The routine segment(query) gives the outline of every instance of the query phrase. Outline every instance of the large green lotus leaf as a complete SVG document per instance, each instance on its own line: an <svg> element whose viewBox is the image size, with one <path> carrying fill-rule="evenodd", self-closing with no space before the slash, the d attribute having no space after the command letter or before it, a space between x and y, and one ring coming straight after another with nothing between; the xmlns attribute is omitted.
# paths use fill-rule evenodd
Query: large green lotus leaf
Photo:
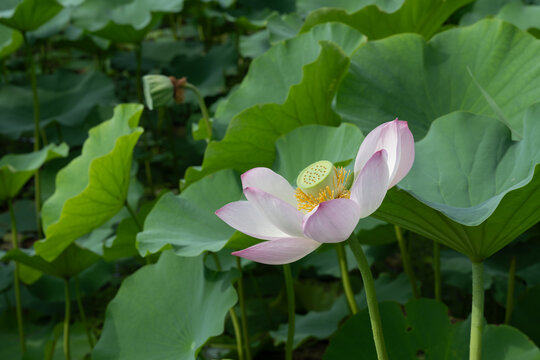
<svg viewBox="0 0 540 360"><path fill-rule="evenodd" d="M517 1L513 1L503 7L497 15L497 18L511 23L523 30L536 29L537 33L540 31L540 5L526 5L521 2Z"/></svg>
<svg viewBox="0 0 540 360"><path fill-rule="evenodd" d="M540 41L511 25L497 20L484 20L472 26L454 29L438 34L426 43L422 37L412 34L403 34L368 43L358 49L351 59L351 65L337 92L336 109L345 119L358 124L362 131L370 131L376 126L397 117L408 121L416 140L424 136L433 120L448 113L461 110L489 116L498 115L488 100L496 103L506 122L518 135L522 135L522 120L526 109L540 98L540 87L536 85L540 80Z"/></svg>
<svg viewBox="0 0 540 360"><path fill-rule="evenodd" d="M429 299L411 300L404 308L397 303L386 302L379 304L386 348L390 359L411 360L417 360L421 356L426 359L441 360L461 360L468 357L470 321L456 322L448 316L448 308L442 303ZM358 359L366 360L377 359L368 311L364 310L351 318L341 327L331 340L324 356L324 360L349 359L353 360ZM524 334L509 326L501 325L486 325L483 330L482 359L487 360L540 360L540 351Z"/></svg>
<svg viewBox="0 0 540 360"><path fill-rule="evenodd" d="M309 125L300 127L282 136L275 141L276 154L276 158L273 169L287 179L294 186L296 186L296 179L298 175L304 168L313 163L320 160L327 160L333 163L353 163L364 137L361 131L355 125L344 123L338 127L334 127L317 125Z"/></svg>
<svg viewBox="0 0 540 360"><path fill-rule="evenodd" d="M216 142L212 142L208 145L203 162L203 172L210 172L225 168L233 168L241 172L257 166L271 167L275 157L274 143L278 137L300 126L310 124L336 125L340 124L340 118L331 108L331 103L334 96L336 87L348 65L349 60L345 53L336 45L330 42L321 42L322 49L319 57L314 63L304 66L304 77L302 82L291 87L288 98L283 105L273 104L258 105L250 108L237 115L232 121L223 140ZM188 182L193 181L187 172L186 177Z"/></svg>
<svg viewBox="0 0 540 360"><path fill-rule="evenodd" d="M146 35L160 20L160 13L178 12L182 10L183 6L183 0L161 0L157 1L153 0L87 0L74 10L72 17L76 26L80 27L94 34L114 42L120 42L137 43L143 40Z"/></svg>
<svg viewBox="0 0 540 360"><path fill-rule="evenodd" d="M133 257L139 255L136 245L136 239L137 235L141 230L138 224L143 224L146 218L159 199L154 200L154 201L144 204L136 214L138 225L131 216L123 219L117 226L114 236L102 244L103 257L107 261L114 261L122 258Z"/></svg>
<svg viewBox="0 0 540 360"><path fill-rule="evenodd" d="M93 108L98 104L112 103L115 99L113 82L102 73L91 72L80 75L63 71L50 75L38 77L38 92L40 103L40 125L45 126L55 121L68 126L76 126L81 124ZM22 87L10 85L0 87L0 111L3 115L0 119L0 133L16 136L22 132L33 131L34 127L32 91L30 87Z"/></svg>
<svg viewBox="0 0 540 360"><path fill-rule="evenodd" d="M540 220L540 209L537 205L540 200L540 177L538 173L540 158L540 102L527 111L524 121L524 139L518 142L511 141L511 131L495 119L467 113L456 112L434 121L428 135L416 145L415 163L407 176L398 186L403 190L389 192L383 206L374 214L382 219L402 226L440 242L465 254L475 261L480 261L499 250Z"/></svg>
<svg viewBox="0 0 540 360"><path fill-rule="evenodd" d="M14 249L9 251L2 256L2 260L12 260L43 273L57 277L63 278L75 276L99 260L99 256L92 252L75 244L70 244L53 262L48 262L31 250L21 249Z"/></svg>
<svg viewBox="0 0 540 360"><path fill-rule="evenodd" d="M211 279L209 273L204 268L202 256L189 258L176 256L172 251L163 253L157 264L146 266L124 280L115 298L109 303L102 335L92 355L93 360L113 359L118 360L128 359L133 360L195 360L200 349L210 337L219 335L223 331L225 317L228 311L237 302L237 297L229 279Z"/></svg>
<svg viewBox="0 0 540 360"><path fill-rule="evenodd" d="M303 24L303 20L298 14L294 13L281 15L277 13L275 13L267 19L267 31L269 35L270 44L274 45L281 41L289 39L295 37L298 33Z"/></svg>
<svg viewBox="0 0 540 360"><path fill-rule="evenodd" d="M501 8L506 4L515 0L476 0L469 9L460 19L458 23L462 26L466 25L470 25L474 23L487 17L491 17L496 15Z"/></svg>
<svg viewBox="0 0 540 360"><path fill-rule="evenodd" d="M10 198L14 198L25 184L44 163L55 158L68 156L69 147L64 143L60 145L50 144L36 152L24 154L8 154L0 159L0 203Z"/></svg>
<svg viewBox="0 0 540 360"><path fill-rule="evenodd" d="M305 65L315 62L321 55L322 47L318 44L322 39L336 43L348 56L366 39L359 32L343 24L329 23L314 27L309 32L280 43L274 46L261 56L253 60L246 76L239 87L232 93L226 101L220 104L216 112L216 120L223 126L227 126L232 118L244 110L259 104L267 104L271 103L280 104L284 103L289 95L291 86L298 84L304 79Z"/></svg>
<svg viewBox="0 0 540 360"><path fill-rule="evenodd" d="M539 1L515 0L477 0L470 9L459 20L459 25L470 25L486 17L495 17L511 23L524 30L533 29L540 29L538 10L538 5L540 5Z"/></svg>
<svg viewBox="0 0 540 360"><path fill-rule="evenodd" d="M35 248L38 254L48 261L53 260L71 243L76 239L96 228L116 214L124 206L128 190L133 149L144 129L137 126L143 107L137 104L125 104L115 107L113 118L89 130L89 137L83 146L81 155L73 160L56 175L56 191L44 204L42 210L43 227L47 239L35 243Z"/></svg>
<svg viewBox="0 0 540 360"><path fill-rule="evenodd" d="M382 11L390 13L397 11L403 4L404 0L335 0L331 2L332 7L342 9L348 13L354 13L370 5L375 5ZM297 11L300 13L310 13L321 8L329 8L329 2L324 0L297 0L296 3Z"/></svg>
<svg viewBox="0 0 540 360"><path fill-rule="evenodd" d="M270 46L269 38L269 34L266 30L262 30L249 35L245 35L240 36L239 41L239 52L242 57L247 58L255 58L261 55L268 50Z"/></svg>
<svg viewBox="0 0 540 360"><path fill-rule="evenodd" d="M4 58L15 52L22 44L24 40L22 34L17 30L1 25L0 26L0 59Z"/></svg>
<svg viewBox="0 0 540 360"><path fill-rule="evenodd" d="M325 311L313 311L303 315L296 315L295 326L294 347L296 348L309 338L325 339L331 336L338 328L342 320L350 314L350 311L344 294L337 299L329 310ZM404 273L393 279L389 276L384 274L374 281L378 300L381 301L395 301L403 304L413 297L411 287ZM270 334L274 339L276 344L285 343L287 339L288 324L281 324L276 331L271 331ZM355 298L360 310L364 309L367 305L364 290L357 294L356 293Z"/></svg>
<svg viewBox="0 0 540 360"><path fill-rule="evenodd" d="M372 40L384 38L399 33L417 33L428 39L438 32L442 24L458 9L475 0L456 0L452 1L442 0L410 0L385 2L386 7L382 9L376 1L361 1L349 0L339 4L332 3L323 8L310 13L304 23L301 32L307 31L315 25L332 21L344 23L358 30Z"/></svg>
<svg viewBox="0 0 540 360"><path fill-rule="evenodd" d="M159 251L166 247L171 247L179 256L196 256L205 251L211 251L215 252L221 250L235 231L216 216L215 211L229 202L240 200L241 194L241 188L237 174L231 170L224 170L209 175L195 183L177 196L171 193L164 195L158 202L147 217L144 226L144 231L137 235L138 248L141 255L146 256Z"/></svg>
<svg viewBox="0 0 540 360"><path fill-rule="evenodd" d="M0 23L4 24L12 28L22 31L32 31L44 24L62 10L62 6L55 0L2 0L0 3Z"/></svg>

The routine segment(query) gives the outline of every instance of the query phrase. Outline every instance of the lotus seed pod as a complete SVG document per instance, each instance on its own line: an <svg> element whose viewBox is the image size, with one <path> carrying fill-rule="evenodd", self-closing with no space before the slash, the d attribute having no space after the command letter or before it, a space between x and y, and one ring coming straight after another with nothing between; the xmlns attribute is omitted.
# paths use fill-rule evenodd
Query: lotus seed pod
<svg viewBox="0 0 540 360"><path fill-rule="evenodd" d="M162 75L145 75L143 78L143 85L145 100L148 107L151 110L158 107L170 105L172 103L174 96L174 86L169 77Z"/></svg>
<svg viewBox="0 0 540 360"><path fill-rule="evenodd" d="M310 165L300 172L297 178L297 186L305 193L317 197L321 191L326 189L327 185L330 189L334 189L337 183L337 177L334 165L329 161L325 160L321 160Z"/></svg>

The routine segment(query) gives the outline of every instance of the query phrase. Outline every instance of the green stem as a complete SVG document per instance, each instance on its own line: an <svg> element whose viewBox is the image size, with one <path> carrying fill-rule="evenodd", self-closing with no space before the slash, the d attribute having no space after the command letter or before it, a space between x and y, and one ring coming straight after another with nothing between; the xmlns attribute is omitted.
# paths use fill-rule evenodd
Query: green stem
<svg viewBox="0 0 540 360"><path fill-rule="evenodd" d="M34 152L40 150L40 118L39 99L37 89L37 80L35 70L35 66L34 57L32 52L32 48L28 42L26 35L24 32L24 39L27 49L27 56L28 68L32 91L33 99L34 129ZM35 201L37 228L38 238L42 237L40 216L41 208L40 181L39 169L34 173L35 193L34 199Z"/></svg>
<svg viewBox="0 0 540 360"><path fill-rule="evenodd" d="M481 360L482 342L483 312L484 308L484 294L483 271L483 263L472 262L472 304L471 321L470 344L470 349L469 360Z"/></svg>
<svg viewBox="0 0 540 360"><path fill-rule="evenodd" d="M20 287L20 282L19 275L20 271L19 264L15 261L14 281L14 285L16 305L16 313L18 328L21 351L22 353L26 353L25 337L24 332L22 312L21 296ZM19 248L18 242L18 238L16 220L12 202L12 199L8 199L8 204L11 222L12 234L12 242L14 250Z"/></svg>
<svg viewBox="0 0 540 360"><path fill-rule="evenodd" d="M239 360L244 360L243 347L242 339L242 335L240 327L236 313L233 306L233 308L229 309L229 313L233 326L235 334L237 349ZM222 271L221 263L217 254L213 252L208 252L213 258L215 262L218 271Z"/></svg>
<svg viewBox="0 0 540 360"><path fill-rule="evenodd" d="M176 141L174 123L173 117L169 108L165 108L166 114L167 112L169 132L168 130L169 147L172 153L173 159L173 168L174 166L173 174L174 178L178 178L182 176L179 173L178 159L178 155L176 149Z"/></svg>
<svg viewBox="0 0 540 360"><path fill-rule="evenodd" d="M508 281L507 297L506 304L505 320L504 323L508 325L510 321L513 309L515 285L516 261L516 257L512 255L509 272Z"/></svg>
<svg viewBox="0 0 540 360"><path fill-rule="evenodd" d="M400 227L395 226L395 232L401 254L404 269L406 274L408 278L412 289L413 295L416 299L420 297L420 293L417 286L413 269L411 263L410 259L404 239Z"/></svg>
<svg viewBox="0 0 540 360"><path fill-rule="evenodd" d="M80 286L78 277L76 274L75 279L75 291L78 308L81 318L81 320L85 329L90 347L90 348L94 348L94 343L92 335L87 321L86 316L82 302L80 291Z"/></svg>
<svg viewBox="0 0 540 360"><path fill-rule="evenodd" d="M1 67L2 69L2 73L3 79L6 85L9 84L8 71L5 61L5 59L1 59L3 60L0 60Z"/></svg>
<svg viewBox="0 0 540 360"><path fill-rule="evenodd" d="M71 360L70 351L70 328L69 330L70 322L70 314L71 310L70 309L71 303L69 283L69 278L64 278L65 290L65 309L64 330L63 345L64 351L64 355L66 360Z"/></svg>
<svg viewBox="0 0 540 360"><path fill-rule="evenodd" d="M171 27L171 32L174 40L178 40L177 29L178 28L176 19L176 15L172 13L170 13L169 16L169 23Z"/></svg>
<svg viewBox="0 0 540 360"><path fill-rule="evenodd" d="M63 135L61 126L58 122L54 122L55 127L57 132L58 140L59 142L63 142Z"/></svg>
<svg viewBox="0 0 540 360"><path fill-rule="evenodd" d="M287 298L288 315L289 319L288 324L288 334L286 346L286 360L292 360L292 356L294 343L295 323L295 300L294 287L291 269L289 264L284 264L283 267L285 279Z"/></svg>
<svg viewBox="0 0 540 360"><path fill-rule="evenodd" d="M140 43L135 46L136 66L136 89L138 102L143 105L143 96L142 73L142 48ZM149 158L144 160L145 173L148 187L153 197L154 193L153 182ZM146 155L150 155L147 136L145 131L142 135L143 145L144 151ZM140 118L143 119L144 115Z"/></svg>
<svg viewBox="0 0 540 360"><path fill-rule="evenodd" d="M348 241L348 242L355 257L364 283L364 287L372 329L373 337L376 349L378 360L388 360L384 339L382 326L375 289L374 282L368 261L360 244L355 236L351 236Z"/></svg>
<svg viewBox="0 0 540 360"><path fill-rule="evenodd" d="M135 47L136 65L136 89L138 102L142 104L143 102L143 95L142 74L142 48L141 44L137 44Z"/></svg>
<svg viewBox="0 0 540 360"><path fill-rule="evenodd" d="M127 209L135 223L139 231L139 232L143 231L143 228L138 219L135 213L129 204L127 200L125 201L125 205Z"/></svg>
<svg viewBox="0 0 540 360"><path fill-rule="evenodd" d="M346 257L343 243L336 243L336 250L341 274L342 282L346 297L351 312L354 316L358 312L358 308L355 300L350 281L347 261Z"/></svg>
<svg viewBox="0 0 540 360"><path fill-rule="evenodd" d="M238 354L238 356L239 360L244 360L243 350L242 339L241 331L237 316L235 311L234 308L230 308L232 309L229 309L229 314L231 318L231 322L232 321L235 334L236 342L236 347Z"/></svg>
<svg viewBox="0 0 540 360"><path fill-rule="evenodd" d="M440 258L440 244L434 240L433 253L433 264L434 276L435 298L438 301L442 301L442 283L441 279Z"/></svg>
<svg viewBox="0 0 540 360"><path fill-rule="evenodd" d="M54 330L53 332L53 338L51 343L50 344L48 352L45 354L44 359L47 360L52 360L54 356L56 348L56 345L58 340L58 336L56 332ZM46 352L46 347L45 350Z"/></svg>
<svg viewBox="0 0 540 360"><path fill-rule="evenodd" d="M205 103L204 99L197 87L190 83L186 82L184 86L187 88L191 89L195 94L198 100L198 101L202 115L208 129L209 136L207 140L210 141L212 138L212 127L208 110Z"/></svg>
<svg viewBox="0 0 540 360"><path fill-rule="evenodd" d="M246 360L251 360L251 354L249 336L247 321L245 301L243 282L243 278L242 267L241 262L239 257L236 257L237 267L240 272L240 276L238 280L238 292L242 318L241 320L243 333L243 338L245 346L245 356Z"/></svg>

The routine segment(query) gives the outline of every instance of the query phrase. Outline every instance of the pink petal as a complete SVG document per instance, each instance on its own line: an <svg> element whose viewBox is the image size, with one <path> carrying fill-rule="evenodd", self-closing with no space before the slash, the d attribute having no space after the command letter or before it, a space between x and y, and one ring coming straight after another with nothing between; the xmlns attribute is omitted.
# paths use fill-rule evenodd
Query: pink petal
<svg viewBox="0 0 540 360"><path fill-rule="evenodd" d="M279 229L267 219L265 215L261 213L257 207L247 201L238 201L227 204L215 212L217 216L230 226L241 232L256 238L270 240L272 240L289 236Z"/></svg>
<svg viewBox="0 0 540 360"><path fill-rule="evenodd" d="M318 248L321 244L310 239L304 238L283 238L270 241L266 241L255 245L240 251L233 252L232 255L239 256L260 263L274 265L278 265L290 263L300 259Z"/></svg>
<svg viewBox="0 0 540 360"><path fill-rule="evenodd" d="M400 139L400 148L398 152L399 156L398 165L394 175L390 178L390 182L389 189L395 185L405 177L411 168L413 164L415 155L415 150L414 139L412 134L409 129L406 121L399 121L399 126L398 130Z"/></svg>
<svg viewBox="0 0 540 360"><path fill-rule="evenodd" d="M360 208L353 200L341 198L320 203L318 206L304 217L303 229L306 236L321 243L334 243L343 241L349 238L356 226L360 217Z"/></svg>
<svg viewBox="0 0 540 360"><path fill-rule="evenodd" d="M295 189L291 186L287 180L280 175L267 168L258 167L260 168L254 168L242 174L241 179L243 188L250 187L256 188L275 196L296 207Z"/></svg>
<svg viewBox="0 0 540 360"><path fill-rule="evenodd" d="M269 221L275 225L276 227L290 236L303 237L302 225L303 213L288 203L273 195L259 189L251 187L246 187L244 190L244 194L250 203L254 204L266 217Z"/></svg>
<svg viewBox="0 0 540 360"><path fill-rule="evenodd" d="M379 150L373 155L363 167L360 173L351 187L351 199L355 201L360 207L360 218L367 217L377 209L381 204L387 192L389 179L388 172L386 150Z"/></svg>
<svg viewBox="0 0 540 360"><path fill-rule="evenodd" d="M389 176L390 180L388 184L391 187L401 180L409 171L414 159L414 140L408 126L406 121L400 121L396 118L395 120L382 124L370 132L363 141L358 152L355 163L355 174L359 173L374 153L382 149L386 150L388 158L387 162L389 170Z"/></svg>

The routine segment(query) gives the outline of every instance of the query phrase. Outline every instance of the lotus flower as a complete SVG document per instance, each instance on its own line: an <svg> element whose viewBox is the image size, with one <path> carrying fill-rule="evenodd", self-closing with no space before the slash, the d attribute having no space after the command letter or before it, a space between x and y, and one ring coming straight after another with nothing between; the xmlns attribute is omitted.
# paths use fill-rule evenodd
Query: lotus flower
<svg viewBox="0 0 540 360"><path fill-rule="evenodd" d="M369 133L360 146L354 165L354 174L336 167L330 162L325 160L319 161L305 168L298 176L296 190L280 175L267 168L254 168L241 175L244 196L248 200L229 203L216 211L216 215L229 225L239 231L256 238L268 240L232 254L261 263L277 265L294 262L315 250L323 243L335 243L347 240L355 228L359 220L372 214L381 204L388 189L398 183L409 172L414 159L414 141L406 121L393 120L379 126Z"/></svg>

